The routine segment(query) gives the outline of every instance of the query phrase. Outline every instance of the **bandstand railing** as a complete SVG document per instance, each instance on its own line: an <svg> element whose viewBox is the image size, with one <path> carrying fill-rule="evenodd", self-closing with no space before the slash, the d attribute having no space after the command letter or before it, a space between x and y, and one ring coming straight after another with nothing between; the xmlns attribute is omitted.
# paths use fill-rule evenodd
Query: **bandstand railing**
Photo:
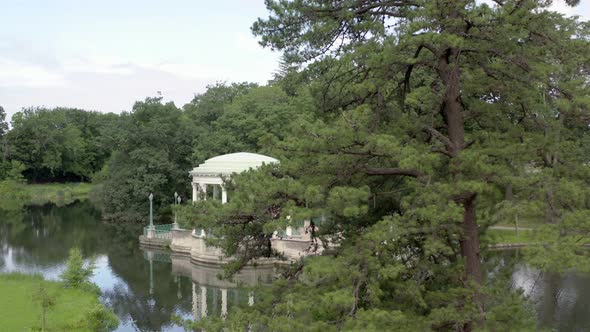
<svg viewBox="0 0 590 332"><path fill-rule="evenodd" d="M173 262L170 256L170 253L164 252L157 252L159 251L149 252L144 250L143 253L144 259L151 261L149 260L164 262L169 263Z"/></svg>
<svg viewBox="0 0 590 332"><path fill-rule="evenodd" d="M160 225L154 225L154 229L153 236L154 238L167 239L171 239L171 231L173 227L173 224L164 224ZM151 226L147 226L145 227L144 228L144 236L148 236L148 231L150 227Z"/></svg>

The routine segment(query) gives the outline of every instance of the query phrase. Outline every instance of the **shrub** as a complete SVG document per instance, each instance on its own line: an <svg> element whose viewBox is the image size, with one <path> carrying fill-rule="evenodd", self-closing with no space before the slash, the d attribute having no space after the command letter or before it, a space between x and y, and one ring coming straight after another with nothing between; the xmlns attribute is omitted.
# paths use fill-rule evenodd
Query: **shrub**
<svg viewBox="0 0 590 332"><path fill-rule="evenodd" d="M91 285L90 280L94 273L95 265L95 260L91 259L86 265L83 259L79 248L71 248L68 259L66 268L60 277L63 280L66 287L77 288L81 288L85 286Z"/></svg>
<svg viewBox="0 0 590 332"><path fill-rule="evenodd" d="M110 310L101 305L95 305L86 315L86 320L89 327L94 331L101 332L112 331L118 327L119 323L117 316Z"/></svg>

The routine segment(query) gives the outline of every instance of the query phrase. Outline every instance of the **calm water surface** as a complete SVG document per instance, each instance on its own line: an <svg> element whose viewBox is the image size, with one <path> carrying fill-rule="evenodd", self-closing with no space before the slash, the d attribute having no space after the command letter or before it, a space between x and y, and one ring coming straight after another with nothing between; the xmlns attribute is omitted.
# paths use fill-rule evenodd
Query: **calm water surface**
<svg viewBox="0 0 590 332"><path fill-rule="evenodd" d="M0 272L17 271L28 273L40 273L49 279L57 279L63 268L71 247L80 247L85 256L96 256L97 266L93 280L103 291L102 299L120 318L121 323L117 331L185 331L171 322L171 316L176 315L186 318L197 318L214 315L231 315L232 307L239 305L247 305L255 300L255 295L231 283L215 278L220 271L219 267L191 265L186 259L176 258L161 252L145 252L139 248L137 236L141 231L141 225L106 225L100 222L100 213L88 202L78 202L67 206L59 207L51 205L40 207L31 207L22 212L0 214ZM560 275L540 272L529 268L521 262L518 251L495 252L489 260L489 274L507 272L510 276L513 286L523 288L526 295L530 297L538 316L539 326L564 331L590 331L590 277L573 274ZM238 281L248 284L258 281L268 282L272 275L272 270L249 270L238 276Z"/></svg>

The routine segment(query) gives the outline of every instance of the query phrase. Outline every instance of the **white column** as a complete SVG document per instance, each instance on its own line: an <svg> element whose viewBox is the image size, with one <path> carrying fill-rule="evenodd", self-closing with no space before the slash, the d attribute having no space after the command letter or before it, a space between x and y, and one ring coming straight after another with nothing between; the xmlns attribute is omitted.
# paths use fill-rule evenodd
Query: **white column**
<svg viewBox="0 0 590 332"><path fill-rule="evenodd" d="M217 200L219 195L218 196L219 192L219 186L217 185L213 185L213 199L216 200Z"/></svg>
<svg viewBox="0 0 590 332"><path fill-rule="evenodd" d="M254 292L250 292L249 295L248 300L248 304L249 306L253 306L254 304Z"/></svg>
<svg viewBox="0 0 590 332"><path fill-rule="evenodd" d="M193 202L197 202L198 200L198 196L197 183L193 182L192 185L192 200Z"/></svg>
<svg viewBox="0 0 590 332"><path fill-rule="evenodd" d="M202 286L200 287L201 293L201 316L202 318L207 316L207 291L206 287Z"/></svg>
<svg viewBox="0 0 590 332"><path fill-rule="evenodd" d="M203 191L203 200L206 200L207 198L207 184L201 183L199 184L201 191L202 193Z"/></svg>
<svg viewBox="0 0 590 332"><path fill-rule="evenodd" d="M226 189L223 186L221 187L222 191L222 199L221 197L222 204L226 204L227 202L227 193Z"/></svg>
<svg viewBox="0 0 590 332"><path fill-rule="evenodd" d="M286 235L290 237L291 235L292 237L292 228L291 226L287 226L286 229Z"/></svg>
<svg viewBox="0 0 590 332"><path fill-rule="evenodd" d="M221 303L221 315L225 320L225 318L227 315L227 290L226 288L222 288L221 291L221 298L222 296Z"/></svg>

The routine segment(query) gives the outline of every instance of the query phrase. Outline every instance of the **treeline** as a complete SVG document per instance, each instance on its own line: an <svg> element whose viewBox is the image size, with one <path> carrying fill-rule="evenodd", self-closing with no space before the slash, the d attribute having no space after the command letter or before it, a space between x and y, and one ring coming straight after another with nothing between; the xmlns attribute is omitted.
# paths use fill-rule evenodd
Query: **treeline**
<svg viewBox="0 0 590 332"><path fill-rule="evenodd" d="M73 108L29 108L12 115L12 128L5 134L3 142L3 156L5 161L17 161L24 166L23 176L31 183L56 182L90 181L92 175L101 169L110 156L117 139L119 116L115 114L106 114L81 110Z"/></svg>
<svg viewBox="0 0 590 332"><path fill-rule="evenodd" d="M208 87L205 93L196 95L192 101L180 108L171 103L163 103L161 97L151 98L136 102L131 111L119 114L98 112L72 108L29 108L15 114L12 118L10 131L6 123L2 135L2 178L6 179L14 168L28 183L69 182L92 182L97 184L95 198L102 208L105 218L120 221L132 221L145 222L147 197L151 191L155 195L156 217L161 219L169 213L169 203L175 191L187 200L190 193L190 180L187 172L206 159L221 154L243 151L258 152L263 150L262 142L269 136L283 137L285 125L297 114L305 112L307 106L288 94L279 86L260 86L250 83L217 84Z"/></svg>

